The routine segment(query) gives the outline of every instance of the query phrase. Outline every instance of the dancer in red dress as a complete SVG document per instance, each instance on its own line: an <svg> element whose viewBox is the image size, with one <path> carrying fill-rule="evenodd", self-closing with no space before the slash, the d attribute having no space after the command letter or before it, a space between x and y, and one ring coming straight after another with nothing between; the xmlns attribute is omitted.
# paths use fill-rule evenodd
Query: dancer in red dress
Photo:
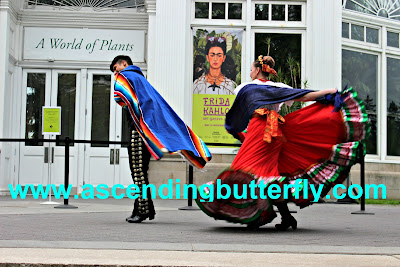
<svg viewBox="0 0 400 267"><path fill-rule="evenodd" d="M232 193L235 185L239 190L236 195L232 194L227 198L219 199L216 191L205 187L196 201L200 208L208 215L215 218L245 224L254 229L272 221L276 216L272 205L277 206L283 221L275 226L278 230L297 229L297 222L288 209L287 202L292 201L302 208L312 204L316 196L324 197L335 184L342 183L359 156L357 152L360 144L369 134L369 124L364 104L357 97L357 93L350 88L339 93L336 89L327 89L319 91L292 88L286 84L272 82L268 80L270 74L277 75L273 68L275 63L272 57L259 56L252 65L250 75L253 81L238 86L235 91L237 97L226 117L225 128L234 136L244 142L230 167L219 175L215 180L208 183L209 187L219 184L229 185ZM292 101L314 101L318 102L282 117L278 112L283 101L288 104ZM272 185L281 191L279 198L273 199L264 195ZM286 198L283 190L291 186ZM311 186L322 191L312 191ZM247 127L247 134L242 133Z"/></svg>

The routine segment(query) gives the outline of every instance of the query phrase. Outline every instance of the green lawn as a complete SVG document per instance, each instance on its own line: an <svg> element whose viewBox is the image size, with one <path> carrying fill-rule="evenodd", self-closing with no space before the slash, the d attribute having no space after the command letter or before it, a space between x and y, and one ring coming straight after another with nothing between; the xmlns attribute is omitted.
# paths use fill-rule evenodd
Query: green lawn
<svg viewBox="0 0 400 267"><path fill-rule="evenodd" d="M391 205L400 205L400 200L392 200L388 199L384 200L368 199L369 200L365 200L365 203L368 204L374 204Z"/></svg>

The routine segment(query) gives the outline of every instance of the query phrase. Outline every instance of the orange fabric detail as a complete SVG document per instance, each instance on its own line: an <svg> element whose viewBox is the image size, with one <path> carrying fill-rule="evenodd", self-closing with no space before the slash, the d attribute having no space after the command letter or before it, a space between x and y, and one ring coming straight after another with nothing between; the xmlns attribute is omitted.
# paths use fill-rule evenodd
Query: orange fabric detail
<svg viewBox="0 0 400 267"><path fill-rule="evenodd" d="M265 128L263 140L268 143L271 143L273 137L283 136L281 132L279 131L278 133L278 123L284 124L285 120L285 119L275 111L264 108L260 108L262 109L258 109L253 113L253 117L261 117L266 116L266 126Z"/></svg>
<svg viewBox="0 0 400 267"><path fill-rule="evenodd" d="M277 77L277 75L276 71L267 64L263 64L262 67L262 71L265 72L270 73Z"/></svg>
<svg viewBox="0 0 400 267"><path fill-rule="evenodd" d="M264 58L260 55L258 58L259 61L262 68L262 71L265 72L270 73L277 77L277 75L276 71L267 64L264 64L263 59Z"/></svg>

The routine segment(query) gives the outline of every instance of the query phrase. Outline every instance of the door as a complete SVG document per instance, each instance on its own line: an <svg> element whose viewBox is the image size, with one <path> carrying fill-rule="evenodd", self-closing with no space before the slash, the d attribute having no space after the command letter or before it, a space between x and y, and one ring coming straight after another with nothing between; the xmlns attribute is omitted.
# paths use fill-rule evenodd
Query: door
<svg viewBox="0 0 400 267"><path fill-rule="evenodd" d="M26 69L23 72L22 117L23 127L21 127L21 135L28 139L51 139L60 140L68 136L72 139L77 138L79 131L79 108L80 90L80 71L76 70L48 70ZM36 184L60 184L64 183L64 151L63 141L55 142L21 143L20 150L20 161L19 184L25 184L29 183ZM42 135L42 106L61 106L61 136L49 135ZM70 149L70 184L77 184L77 148L75 144L71 144Z"/></svg>
<svg viewBox="0 0 400 267"><path fill-rule="evenodd" d="M127 112L123 112L122 108L113 100L113 92L114 76L107 70L88 70L87 84L86 121L85 140L108 141L129 141L129 131L127 123ZM85 144L85 165L84 184L88 183L95 186L99 184L107 184L110 188L115 184L122 184L127 185L132 183L128 160L127 145L103 144Z"/></svg>

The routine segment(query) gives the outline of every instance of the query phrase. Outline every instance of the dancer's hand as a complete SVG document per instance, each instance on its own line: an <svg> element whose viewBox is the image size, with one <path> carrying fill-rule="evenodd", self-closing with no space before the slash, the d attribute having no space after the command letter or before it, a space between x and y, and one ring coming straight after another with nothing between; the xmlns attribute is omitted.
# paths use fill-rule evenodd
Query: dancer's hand
<svg viewBox="0 0 400 267"><path fill-rule="evenodd" d="M338 92L338 89L334 88L330 88L332 89L327 89L327 90L329 94L334 94Z"/></svg>

